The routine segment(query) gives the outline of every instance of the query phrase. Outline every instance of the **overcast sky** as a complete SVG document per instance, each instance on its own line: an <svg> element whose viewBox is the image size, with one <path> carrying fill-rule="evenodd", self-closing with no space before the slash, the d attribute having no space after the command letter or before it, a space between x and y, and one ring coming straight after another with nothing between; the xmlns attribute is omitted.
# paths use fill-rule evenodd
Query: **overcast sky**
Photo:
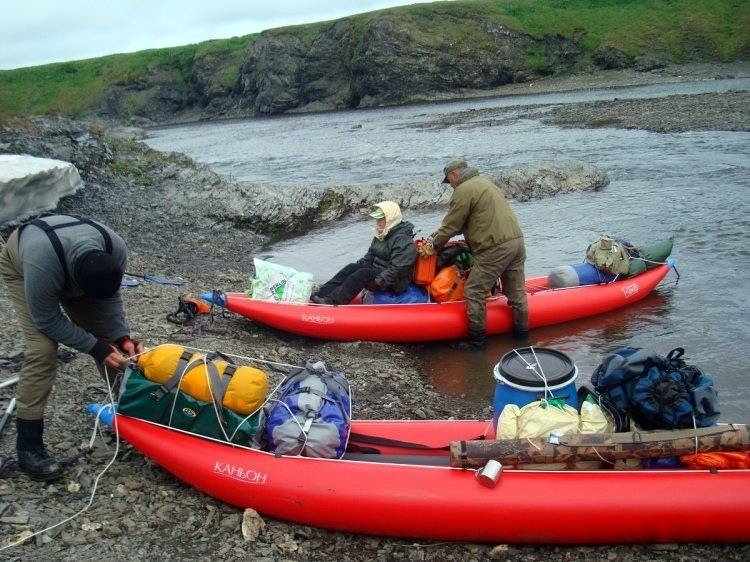
<svg viewBox="0 0 750 562"><path fill-rule="evenodd" d="M0 0L0 70L95 57L109 54L183 45L213 39L240 36L282 26L329 20L364 12L401 5L416 4L427 0L194 0Z"/></svg>

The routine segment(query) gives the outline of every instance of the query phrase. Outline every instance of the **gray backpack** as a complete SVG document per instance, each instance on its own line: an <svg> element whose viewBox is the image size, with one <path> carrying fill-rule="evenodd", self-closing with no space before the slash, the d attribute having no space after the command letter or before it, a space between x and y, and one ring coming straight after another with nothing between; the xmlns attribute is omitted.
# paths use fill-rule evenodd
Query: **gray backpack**
<svg viewBox="0 0 750 562"><path fill-rule="evenodd" d="M586 260L602 272L619 276L627 276L630 264L630 257L627 249L625 245L607 236L602 236L600 240L590 245L587 251Z"/></svg>

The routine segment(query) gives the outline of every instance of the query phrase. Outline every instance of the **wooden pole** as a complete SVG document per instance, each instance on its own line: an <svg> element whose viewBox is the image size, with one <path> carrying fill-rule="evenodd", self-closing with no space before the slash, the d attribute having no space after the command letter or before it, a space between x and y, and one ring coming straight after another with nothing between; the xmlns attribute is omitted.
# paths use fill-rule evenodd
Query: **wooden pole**
<svg viewBox="0 0 750 562"><path fill-rule="evenodd" d="M750 433L747 426L742 424L724 424L705 428L682 430L669 430L620 433L564 435L556 439L533 438L523 439L455 441L450 444L451 466L460 468L484 466L487 460L494 459L506 465L564 463L571 464L580 461L590 461L603 460L611 462L624 459L652 458L718 451L739 451L750 450Z"/></svg>

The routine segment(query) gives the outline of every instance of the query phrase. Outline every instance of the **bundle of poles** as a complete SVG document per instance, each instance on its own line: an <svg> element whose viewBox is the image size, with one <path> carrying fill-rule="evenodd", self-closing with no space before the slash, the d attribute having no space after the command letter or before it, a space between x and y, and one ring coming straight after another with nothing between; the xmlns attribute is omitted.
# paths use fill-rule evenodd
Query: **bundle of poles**
<svg viewBox="0 0 750 562"><path fill-rule="evenodd" d="M746 424L720 424L712 427L677 430L665 430L613 433L565 435L551 438L540 438L455 441L450 444L450 456L451 466L459 468L483 467L490 458L507 465L564 463L568 464L583 461L606 461L614 463L619 460L672 457L698 453L724 451L750 451L750 433Z"/></svg>

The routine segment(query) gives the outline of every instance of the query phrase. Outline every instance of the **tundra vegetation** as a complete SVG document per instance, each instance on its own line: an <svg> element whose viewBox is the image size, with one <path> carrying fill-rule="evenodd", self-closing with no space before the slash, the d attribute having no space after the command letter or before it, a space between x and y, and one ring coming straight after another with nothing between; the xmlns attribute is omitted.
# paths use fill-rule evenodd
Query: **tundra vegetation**
<svg viewBox="0 0 750 562"><path fill-rule="evenodd" d="M184 120L387 105L427 99L432 95L459 95L466 89L489 89L506 84L597 69L633 67L642 71L687 62L728 62L747 59L750 52L750 3L742 0L519 0L464 0L405 6L361 14L332 21L274 29L255 34L176 47L0 71L0 120L16 116L51 115L128 119L145 124Z"/></svg>

